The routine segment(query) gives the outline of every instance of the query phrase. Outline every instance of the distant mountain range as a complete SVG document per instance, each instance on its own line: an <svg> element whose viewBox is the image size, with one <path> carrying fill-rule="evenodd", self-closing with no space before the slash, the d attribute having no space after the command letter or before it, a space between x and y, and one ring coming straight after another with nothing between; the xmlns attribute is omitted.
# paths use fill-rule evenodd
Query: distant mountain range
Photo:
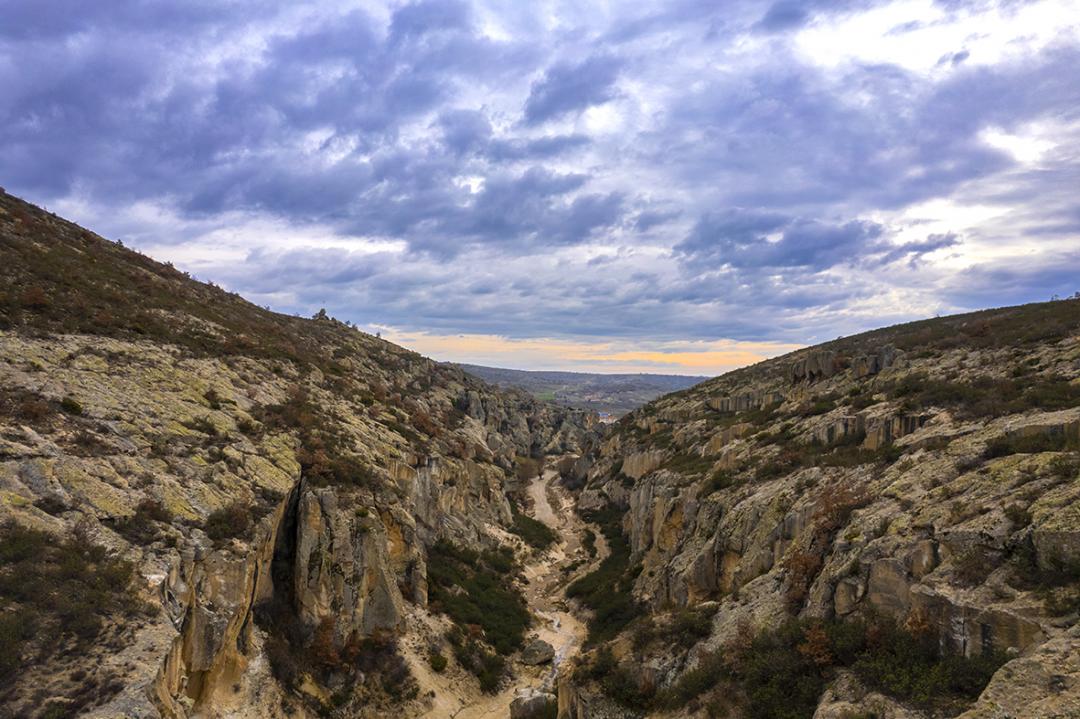
<svg viewBox="0 0 1080 719"><path fill-rule="evenodd" d="M637 408L662 395L690 387L711 378L703 376L692 376L653 374L600 374L558 371L532 371L498 368L467 364L456 364L463 370L499 387L514 387L524 389L540 399L550 400L563 405L620 415Z"/></svg>

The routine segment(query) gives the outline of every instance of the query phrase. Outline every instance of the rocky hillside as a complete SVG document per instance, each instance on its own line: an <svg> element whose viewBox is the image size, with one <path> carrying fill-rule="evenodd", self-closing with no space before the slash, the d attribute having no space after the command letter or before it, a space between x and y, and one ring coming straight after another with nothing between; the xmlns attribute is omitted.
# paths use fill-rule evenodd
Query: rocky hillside
<svg viewBox="0 0 1080 719"><path fill-rule="evenodd" d="M591 417L493 387L323 315L310 320L274 314L0 192L0 606L0 717L363 716L416 715L428 706L399 647L465 616L473 580L497 571L508 603L520 602L512 555L496 547L514 531L522 533L519 476L536 474L535 457L579 450L590 431ZM504 680L497 656L518 651L529 616L515 608L513 633L495 636L495 627L471 625L467 651L448 670L476 688L479 674L492 687ZM429 558L436 545L442 556L464 556L462 572L429 587ZM429 589L448 599L430 607Z"/></svg>
<svg viewBox="0 0 1080 719"><path fill-rule="evenodd" d="M604 525L614 550L607 565L569 590L595 612L590 627L592 649L560 683L560 717L717 716L829 718L962 716L968 719L1080 717L1080 301L1068 300L924 321L842 339L733 372L656 401L623 418L609 436L573 467L564 466L564 482L578 490L580 511Z"/></svg>

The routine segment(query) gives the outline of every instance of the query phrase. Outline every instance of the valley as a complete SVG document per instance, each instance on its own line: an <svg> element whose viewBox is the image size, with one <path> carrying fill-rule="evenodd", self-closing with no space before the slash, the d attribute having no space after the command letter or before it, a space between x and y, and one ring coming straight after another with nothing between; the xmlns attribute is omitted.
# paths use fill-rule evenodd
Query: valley
<svg viewBox="0 0 1080 719"><path fill-rule="evenodd" d="M0 695L8 716L182 719L441 717L539 719L743 718L1022 719L1080 716L1080 305L1075 299L982 311L883 328L790 353L657 397L607 426L594 413L541 400L525 391L496 387L319 313L309 320L270 312L12 197L0 193Z"/></svg>
<svg viewBox="0 0 1080 719"><path fill-rule="evenodd" d="M688 388L707 379L703 376L666 375L662 374L608 374L550 371L530 371L490 367L468 364L456 364L467 372L499 387L525 390L539 399L552 401L565 406L602 413L614 419L664 394Z"/></svg>
<svg viewBox="0 0 1080 719"><path fill-rule="evenodd" d="M436 692L437 702L424 716L432 718L449 716L458 719L481 719L511 716L511 705L517 700L524 705L530 699L535 706L551 708L532 711L539 717L541 711L554 711L557 676L560 670L565 671L580 649L587 633L581 618L566 601L565 588L573 580L592 569L606 556L607 550L602 538L596 546L595 556L589 556L581 542L587 527L573 512L573 499L557 483L558 473L548 468L542 475L530 481L528 488L532 517L555 529L558 539L554 546L545 551L532 553L522 569L527 585L523 593L530 611L539 622L530 629L530 636L549 645L552 651L551 659L535 667L518 662L514 668L514 675L505 688L493 695L486 695L430 674L428 681L421 680L421 690L428 688ZM423 676L423 662L417 661L418 676ZM447 702L446 697L453 697L457 705Z"/></svg>

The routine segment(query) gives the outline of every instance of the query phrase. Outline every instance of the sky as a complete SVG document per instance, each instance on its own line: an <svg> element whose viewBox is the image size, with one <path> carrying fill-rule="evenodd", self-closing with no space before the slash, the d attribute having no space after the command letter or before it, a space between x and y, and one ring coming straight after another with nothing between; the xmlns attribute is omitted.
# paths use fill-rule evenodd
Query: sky
<svg viewBox="0 0 1080 719"><path fill-rule="evenodd" d="M828 0L620 2L486 0L419 2L252 0L0 0L0 184L9 191L275 310L309 316L319 309L438 359L532 369L713 374L810 344L905 320L1072 295L1080 287L1080 0Z"/></svg>

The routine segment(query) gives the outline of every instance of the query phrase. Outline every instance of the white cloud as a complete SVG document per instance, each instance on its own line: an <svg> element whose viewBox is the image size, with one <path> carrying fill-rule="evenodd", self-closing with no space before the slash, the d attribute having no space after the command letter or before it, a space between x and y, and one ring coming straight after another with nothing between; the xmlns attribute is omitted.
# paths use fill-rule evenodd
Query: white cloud
<svg viewBox="0 0 1080 719"><path fill-rule="evenodd" d="M828 16L802 29L796 36L795 44L805 62L833 68L846 63L887 63L924 74L947 70L955 53L966 53L963 63L992 64L1040 50L1055 42L1080 39L1080 4L1075 0L1042 0L1038 2L1000 5L985 11L973 11L964 7L949 11L932 0L901 0L877 8L838 17Z"/></svg>

